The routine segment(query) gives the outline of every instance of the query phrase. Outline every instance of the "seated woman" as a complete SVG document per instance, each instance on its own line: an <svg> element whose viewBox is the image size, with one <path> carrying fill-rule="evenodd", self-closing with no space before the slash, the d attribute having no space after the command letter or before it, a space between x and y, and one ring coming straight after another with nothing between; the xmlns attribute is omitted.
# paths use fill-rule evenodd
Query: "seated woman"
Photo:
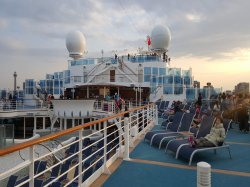
<svg viewBox="0 0 250 187"><path fill-rule="evenodd" d="M212 147L221 145L224 141L225 137L225 130L223 126L223 122L222 118L218 116L216 119L214 126L211 130L209 134L204 137L202 137L198 139L193 139L192 137L188 139L191 146L194 147Z"/></svg>

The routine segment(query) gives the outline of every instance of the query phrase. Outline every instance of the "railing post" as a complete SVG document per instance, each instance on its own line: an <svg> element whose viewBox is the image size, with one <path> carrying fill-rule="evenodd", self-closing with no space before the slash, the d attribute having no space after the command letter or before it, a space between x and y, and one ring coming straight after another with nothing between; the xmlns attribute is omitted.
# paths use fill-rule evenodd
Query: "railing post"
<svg viewBox="0 0 250 187"><path fill-rule="evenodd" d="M121 117L119 117L118 128L119 126L118 130L119 136L119 157L122 157L122 134L123 134L121 122Z"/></svg>
<svg viewBox="0 0 250 187"><path fill-rule="evenodd" d="M143 133L141 134L145 134L145 115L144 117L145 111L143 107L142 112L142 131ZM147 125L146 126L147 128Z"/></svg>
<svg viewBox="0 0 250 187"><path fill-rule="evenodd" d="M29 169L29 180L30 178L29 185L30 187L34 187L34 146L31 146L29 149L29 159L31 163L30 162Z"/></svg>
<svg viewBox="0 0 250 187"><path fill-rule="evenodd" d="M35 115L34 118L34 123L33 136L36 134L37 126L37 119Z"/></svg>
<svg viewBox="0 0 250 187"><path fill-rule="evenodd" d="M101 100L101 110L104 110L104 102L105 101Z"/></svg>
<svg viewBox="0 0 250 187"><path fill-rule="evenodd" d="M129 138L130 138L129 144L131 144L129 146L133 148L134 146L135 148L134 141L134 136L136 139L137 134L136 131L138 131L137 127L136 129L134 125L132 128L131 117L131 113L129 113L129 117L128 120L130 132L129 134L130 134Z"/></svg>
<svg viewBox="0 0 250 187"><path fill-rule="evenodd" d="M114 104L112 100L111 105L111 112L114 113Z"/></svg>
<svg viewBox="0 0 250 187"><path fill-rule="evenodd" d="M136 113L136 126L138 130L138 134L139 132L140 127L139 124L140 126L139 121L139 110L137 110Z"/></svg>
<svg viewBox="0 0 250 187"><path fill-rule="evenodd" d="M45 124L45 117L43 117L43 129L44 131L46 127ZM61 124L62 118L60 118L60 130L62 130L61 126L62 122Z"/></svg>
<svg viewBox="0 0 250 187"><path fill-rule="evenodd" d="M83 129L80 129L79 132L79 152L78 156L79 158L78 165L79 163L78 168L78 175L79 173L78 180L80 185L82 183L79 181L82 181L82 152L83 146L82 148L82 143L83 139L82 141L83 135L82 137L83 131Z"/></svg>
<svg viewBox="0 0 250 187"><path fill-rule="evenodd" d="M149 105L147 105L147 127L149 123L149 111L150 113Z"/></svg>
<svg viewBox="0 0 250 187"><path fill-rule="evenodd" d="M124 134L125 143L125 147L124 158L122 159L126 160L130 160L129 155L129 125L127 116L124 120L124 129L125 133Z"/></svg>
<svg viewBox="0 0 250 187"><path fill-rule="evenodd" d="M104 131L104 173L107 174L111 174L111 173L108 168L107 165L107 151L108 153L107 148L107 142L108 144L107 137L107 121L104 121L103 125Z"/></svg>
<svg viewBox="0 0 250 187"><path fill-rule="evenodd" d="M99 132L101 128L101 123L99 123L98 128ZM96 125L95 124L95 126L96 126ZM96 131L96 128L95 129Z"/></svg>
<svg viewBox="0 0 250 187"><path fill-rule="evenodd" d="M154 105L154 113L155 123L153 124L158 125L158 109L157 105Z"/></svg>

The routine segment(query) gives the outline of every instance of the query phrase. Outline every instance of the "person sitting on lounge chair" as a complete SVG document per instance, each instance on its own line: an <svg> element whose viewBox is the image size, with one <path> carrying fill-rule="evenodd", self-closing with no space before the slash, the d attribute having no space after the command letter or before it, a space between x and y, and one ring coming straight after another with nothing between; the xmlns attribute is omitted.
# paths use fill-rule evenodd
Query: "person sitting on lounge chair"
<svg viewBox="0 0 250 187"><path fill-rule="evenodd" d="M189 138L189 141L192 147L210 147L219 146L224 142L225 136L225 130L223 126L223 122L222 118L218 116L216 119L214 126L211 130L209 134L204 137L202 137L198 139Z"/></svg>

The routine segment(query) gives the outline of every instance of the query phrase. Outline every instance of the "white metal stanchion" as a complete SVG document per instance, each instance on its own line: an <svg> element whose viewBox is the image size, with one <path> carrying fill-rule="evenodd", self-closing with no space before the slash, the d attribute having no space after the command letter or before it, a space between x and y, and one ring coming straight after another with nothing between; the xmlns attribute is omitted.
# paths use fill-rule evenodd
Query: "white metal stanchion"
<svg viewBox="0 0 250 187"><path fill-rule="evenodd" d="M124 136L125 142L125 147L124 158L122 159L126 160L130 160L129 155L129 125L127 116L124 120L124 126L125 132Z"/></svg>
<svg viewBox="0 0 250 187"><path fill-rule="evenodd" d="M108 168L107 165L107 152L108 154L107 146L108 148L107 142L108 144L107 137L107 121L105 121L103 125L104 131L104 173L110 175L108 174L112 174L111 173Z"/></svg>
<svg viewBox="0 0 250 187"><path fill-rule="evenodd" d="M34 187L34 146L30 146L32 147L29 147L29 159L31 163L30 162L29 169L29 179L30 177L29 185L30 187Z"/></svg>
<svg viewBox="0 0 250 187"><path fill-rule="evenodd" d="M82 144L83 140L83 129L81 129L77 132L79 132L79 149L78 158L79 156L78 161L79 165L78 166L78 172L79 176L78 177L78 181L81 181L83 175L82 172L82 154L83 148Z"/></svg>
<svg viewBox="0 0 250 187"><path fill-rule="evenodd" d="M197 187L211 187L211 165L205 162L201 162L197 163Z"/></svg>

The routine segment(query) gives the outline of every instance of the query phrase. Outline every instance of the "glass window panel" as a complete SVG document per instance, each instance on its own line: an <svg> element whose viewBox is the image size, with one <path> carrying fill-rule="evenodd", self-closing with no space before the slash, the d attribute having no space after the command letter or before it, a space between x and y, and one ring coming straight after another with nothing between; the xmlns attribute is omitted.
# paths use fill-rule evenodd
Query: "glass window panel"
<svg viewBox="0 0 250 187"><path fill-rule="evenodd" d="M150 82L151 75L144 75L144 82Z"/></svg>
<svg viewBox="0 0 250 187"><path fill-rule="evenodd" d="M173 93L173 89L172 86L164 86L163 93L166 94L172 94Z"/></svg>
<svg viewBox="0 0 250 187"><path fill-rule="evenodd" d="M166 68L159 68L159 75L166 75Z"/></svg>
<svg viewBox="0 0 250 187"><path fill-rule="evenodd" d="M154 75L158 75L158 68L152 68L152 74Z"/></svg>
<svg viewBox="0 0 250 187"><path fill-rule="evenodd" d="M144 74L151 74L151 67L144 67Z"/></svg>

